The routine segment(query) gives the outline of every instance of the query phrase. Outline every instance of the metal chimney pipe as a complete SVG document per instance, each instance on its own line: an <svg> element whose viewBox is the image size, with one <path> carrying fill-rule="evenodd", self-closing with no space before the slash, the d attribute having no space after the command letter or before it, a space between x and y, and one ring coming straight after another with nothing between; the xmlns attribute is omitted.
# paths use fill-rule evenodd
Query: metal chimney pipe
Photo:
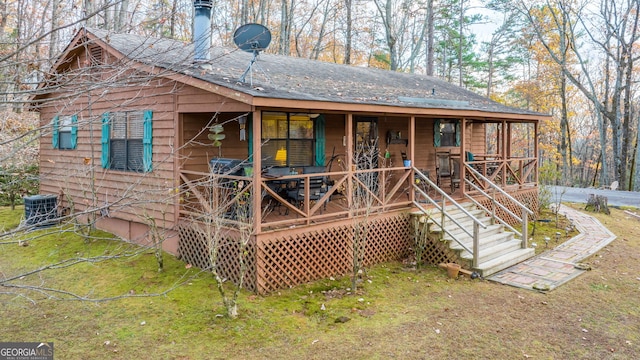
<svg viewBox="0 0 640 360"><path fill-rule="evenodd" d="M194 56L194 62L205 62L210 60L211 32L211 18L212 0L194 0L194 12L193 33L194 49L195 47Z"/></svg>

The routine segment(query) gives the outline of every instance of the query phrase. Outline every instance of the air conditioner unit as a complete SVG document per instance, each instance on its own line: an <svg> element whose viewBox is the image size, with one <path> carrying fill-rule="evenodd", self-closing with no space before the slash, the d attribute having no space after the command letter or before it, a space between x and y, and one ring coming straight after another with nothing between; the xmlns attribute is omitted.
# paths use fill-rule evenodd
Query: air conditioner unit
<svg viewBox="0 0 640 360"><path fill-rule="evenodd" d="M41 227L53 225L58 220L57 207L57 195L34 195L32 196L24 197L25 213L26 225L34 225L37 227Z"/></svg>

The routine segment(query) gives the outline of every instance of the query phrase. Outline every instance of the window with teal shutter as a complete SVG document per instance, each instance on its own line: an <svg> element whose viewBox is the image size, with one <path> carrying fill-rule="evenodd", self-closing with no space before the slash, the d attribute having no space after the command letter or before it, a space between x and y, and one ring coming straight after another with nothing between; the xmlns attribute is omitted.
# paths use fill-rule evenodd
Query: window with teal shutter
<svg viewBox="0 0 640 360"><path fill-rule="evenodd" d="M59 148L59 118L60 117L56 116L52 119L52 146L55 150Z"/></svg>
<svg viewBox="0 0 640 360"><path fill-rule="evenodd" d="M460 146L460 120L452 120L436 119L434 122L434 147L447 147Z"/></svg>
<svg viewBox="0 0 640 360"><path fill-rule="evenodd" d="M152 121L153 111L149 110L144 111L143 120L143 170L146 172L150 172L152 169Z"/></svg>
<svg viewBox="0 0 640 360"><path fill-rule="evenodd" d="M138 172L148 172L152 170L152 120L153 114L151 110L144 111L124 111L107 113L103 114L102 127L102 167L107 169Z"/></svg>
<svg viewBox="0 0 640 360"><path fill-rule="evenodd" d="M70 116L68 115L61 115L55 117L53 120L52 142L53 148L63 150L71 150L76 148L77 142L77 115Z"/></svg>
<svg viewBox="0 0 640 360"><path fill-rule="evenodd" d="M325 130L326 124L324 115L319 115L315 120L315 160L316 166L324 166L326 161L325 156L325 149L326 143Z"/></svg>
<svg viewBox="0 0 640 360"><path fill-rule="evenodd" d="M71 137L70 142L71 140L71 149L76 149L77 147L77 137L78 127L77 125L78 119L77 115L73 115L71 119L71 127L70 131Z"/></svg>
<svg viewBox="0 0 640 360"><path fill-rule="evenodd" d="M101 150L102 154L101 155L101 163L102 167L106 169L110 167L109 163L110 147L110 123L109 121L110 117L110 113L104 113L102 117L102 131L101 146L102 144Z"/></svg>

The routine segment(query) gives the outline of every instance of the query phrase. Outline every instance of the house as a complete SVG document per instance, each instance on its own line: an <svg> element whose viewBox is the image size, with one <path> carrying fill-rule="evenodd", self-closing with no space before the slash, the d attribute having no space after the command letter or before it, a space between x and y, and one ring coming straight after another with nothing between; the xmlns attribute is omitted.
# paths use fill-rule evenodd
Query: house
<svg viewBox="0 0 640 360"><path fill-rule="evenodd" d="M69 213L82 215L83 220L130 240L146 244L150 228L163 230L164 249L194 264L208 263L207 248L194 225L217 207L209 202L206 181L216 169L234 185L231 204L238 201L238 183L244 183L242 193L253 194L250 207L251 237L245 253L248 270L245 286L261 293L323 277L350 272L353 224L363 213L354 210L354 189L366 185L374 202L366 216L370 226L364 261L369 264L405 256L411 252L410 224L411 212L450 208L446 205L475 201L509 217L520 214L522 205L537 211L537 123L547 115L505 106L433 77L352 66L261 53L254 59L254 53L226 47L198 50L202 45L82 28L76 34L32 100L33 111L39 111L44 130L40 148L41 194L59 194L59 206ZM218 254L231 279L237 274L237 260L229 249ZM358 148L370 151L369 165L360 164ZM497 200L514 199L518 205L495 206ZM369 173L372 184L362 184L357 176ZM212 143L224 135L219 148ZM320 177L322 189L312 187Z"/></svg>

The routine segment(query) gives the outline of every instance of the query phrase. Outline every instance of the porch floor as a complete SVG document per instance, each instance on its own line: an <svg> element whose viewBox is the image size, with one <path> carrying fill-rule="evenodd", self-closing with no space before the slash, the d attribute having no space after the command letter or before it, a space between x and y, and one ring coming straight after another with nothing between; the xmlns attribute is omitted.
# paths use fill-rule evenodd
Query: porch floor
<svg viewBox="0 0 640 360"><path fill-rule="evenodd" d="M559 211L573 221L580 233L573 238L553 249L545 252L530 259L494 274L487 278L489 280L525 289L540 291L550 291L576 277L586 271L579 262L594 254L614 240L617 237L593 217L571 208L561 205Z"/></svg>

